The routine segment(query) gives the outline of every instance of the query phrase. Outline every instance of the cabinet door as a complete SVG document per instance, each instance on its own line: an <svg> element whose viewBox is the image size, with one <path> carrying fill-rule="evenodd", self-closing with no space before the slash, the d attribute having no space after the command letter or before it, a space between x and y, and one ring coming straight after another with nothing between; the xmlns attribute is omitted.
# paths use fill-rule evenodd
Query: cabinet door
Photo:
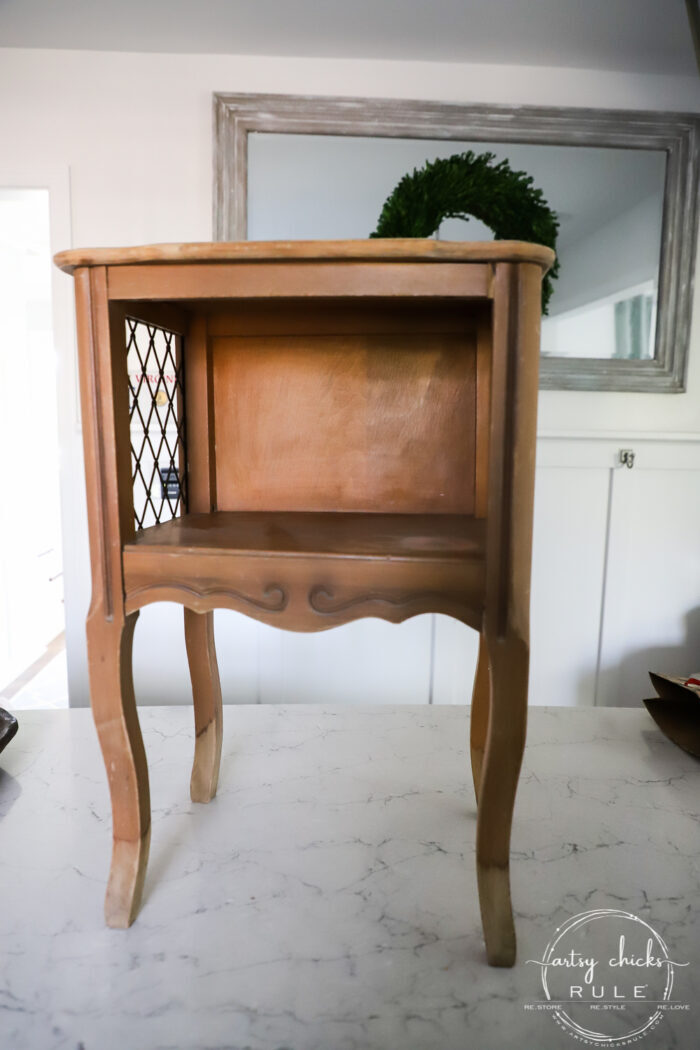
<svg viewBox="0 0 700 1050"><path fill-rule="evenodd" d="M638 706L643 698L656 695L648 679L648 670L678 675L700 670L700 469L691 461L699 455L691 445L685 450L658 448L638 453L634 469L614 471L610 518L608 566L597 703L608 706Z"/></svg>
<svg viewBox="0 0 700 1050"><path fill-rule="evenodd" d="M272 703L381 704L419 704L428 702L430 689L431 616L423 614L396 626L377 619L360 620L322 633L298 634L258 625L259 701Z"/></svg>
<svg viewBox="0 0 700 1050"><path fill-rule="evenodd" d="M293 633L264 625L239 613L218 609L215 614L216 645L224 703L420 704L429 702L431 673L431 615L421 615L396 626L377 619L360 620L322 633ZM177 642L182 636L182 608L172 603L158 603L142 609L134 641L134 673L137 698L143 703L191 704L191 693L184 645Z"/></svg>
<svg viewBox="0 0 700 1050"><path fill-rule="evenodd" d="M606 526L610 481L610 468L567 465L539 467L536 482L531 600L531 629L530 704L565 706L590 706L594 704L601 612L604 588Z"/></svg>
<svg viewBox="0 0 700 1050"><path fill-rule="evenodd" d="M531 629L530 704L566 706L594 705L605 555L605 539L610 471L604 467L561 466L539 466L536 473L531 604ZM437 616L435 630L433 701L437 703L469 703L479 641L476 632L447 617Z"/></svg>

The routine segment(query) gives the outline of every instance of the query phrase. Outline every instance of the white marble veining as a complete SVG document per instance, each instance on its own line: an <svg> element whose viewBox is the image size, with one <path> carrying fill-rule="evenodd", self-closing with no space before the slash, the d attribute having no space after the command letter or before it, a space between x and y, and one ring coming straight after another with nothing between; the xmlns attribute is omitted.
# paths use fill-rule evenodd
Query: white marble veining
<svg viewBox="0 0 700 1050"><path fill-rule="evenodd" d="M230 706L225 709L225 735L219 795L209 806L193 805L187 796L193 740L191 711L170 706L140 710L151 771L153 832L144 906L128 932L105 929L101 912L112 838L106 780L89 710L23 712L19 734L0 759L0 1050L470 1050L545 1050L576 1045L549 1017L525 1011L524 1004L542 997L537 969L523 960L540 957L558 922L589 907L625 907L652 923L678 957L691 962L677 977L677 997L694 1005L700 998L700 764L665 740L643 710L533 708L513 835L513 889L520 955L513 971L486 967L480 929L474 865L475 805L466 751L468 712L456 707L389 707L373 708ZM640 1044L655 1050L696 1050L698 1011L670 1016Z"/></svg>

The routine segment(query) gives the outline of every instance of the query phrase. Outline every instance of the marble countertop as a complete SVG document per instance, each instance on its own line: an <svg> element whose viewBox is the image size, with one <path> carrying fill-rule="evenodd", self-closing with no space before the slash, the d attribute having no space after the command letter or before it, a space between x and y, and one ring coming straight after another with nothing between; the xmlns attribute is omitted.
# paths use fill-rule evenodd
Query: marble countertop
<svg viewBox="0 0 700 1050"><path fill-rule="evenodd" d="M128 932L105 929L101 912L112 842L107 783L89 710L25 712L18 735L0 758L0 1045L3 1050L462 1050L545 1050L576 1045L550 1018L525 1008L543 995L537 969L524 961L541 955L557 924L577 913L594 907L626 909L650 922L687 966L677 974L676 993L692 1010L669 1016L640 1043L652 1050L696 1050L700 988L700 764L662 737L645 710L533 708L513 831L512 883L520 954L513 970L490 969L485 963L477 900L474 857L475 805L467 755L468 709L453 707L227 706L219 796L208 806L193 805L188 794L193 740L192 712L177 706L140 710L150 767L153 814L152 846L142 912Z"/></svg>

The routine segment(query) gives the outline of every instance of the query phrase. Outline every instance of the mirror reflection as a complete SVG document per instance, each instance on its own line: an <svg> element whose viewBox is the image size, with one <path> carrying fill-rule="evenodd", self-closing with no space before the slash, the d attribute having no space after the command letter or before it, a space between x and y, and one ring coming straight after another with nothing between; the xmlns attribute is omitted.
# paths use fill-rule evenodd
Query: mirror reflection
<svg viewBox="0 0 700 1050"><path fill-rule="evenodd" d="M496 160L507 159L513 169L529 173L559 218L560 229L557 249L561 267L547 317L542 320L542 353L550 357L641 360L654 358L656 315L666 159L664 151L654 150L414 139L255 133L248 135L248 238L253 239L338 239L367 237L376 225L384 201L404 174L430 160L469 150L494 153ZM437 234L442 239L491 240L493 232L476 220L449 219L442 224Z"/></svg>

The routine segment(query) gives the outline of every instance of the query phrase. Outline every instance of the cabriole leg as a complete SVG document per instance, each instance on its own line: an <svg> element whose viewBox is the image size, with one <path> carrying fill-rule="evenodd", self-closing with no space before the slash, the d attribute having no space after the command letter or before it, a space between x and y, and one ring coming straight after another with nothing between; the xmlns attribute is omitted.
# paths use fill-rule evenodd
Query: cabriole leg
<svg viewBox="0 0 700 1050"><path fill-rule="evenodd" d="M148 858L150 839L150 799L147 763L135 701L132 672L132 641L138 613L107 620L100 612L89 616L87 626L89 668L92 710L109 781L113 827L113 851L105 903L105 917L108 927L127 928L139 911Z"/></svg>
<svg viewBox="0 0 700 1050"><path fill-rule="evenodd" d="M197 613L185 608L184 613L186 645L192 685L195 725L195 752L190 787L192 802L208 803L216 793L219 774L223 729L222 698L215 646L213 612Z"/></svg>
<svg viewBox="0 0 700 1050"><path fill-rule="evenodd" d="M481 775L477 823L477 870L480 904L488 961L493 966L513 966L516 954L516 942L510 892L509 864L511 827L515 796L524 748L526 729L529 646L524 640L512 634L497 639L487 635L485 645L487 649L491 683L490 698L490 716Z"/></svg>
<svg viewBox="0 0 700 1050"><path fill-rule="evenodd" d="M472 773L477 804L479 800L484 752L489 722L490 702L490 678L487 647L483 630L480 635L478 659L473 688L470 725L470 743Z"/></svg>

